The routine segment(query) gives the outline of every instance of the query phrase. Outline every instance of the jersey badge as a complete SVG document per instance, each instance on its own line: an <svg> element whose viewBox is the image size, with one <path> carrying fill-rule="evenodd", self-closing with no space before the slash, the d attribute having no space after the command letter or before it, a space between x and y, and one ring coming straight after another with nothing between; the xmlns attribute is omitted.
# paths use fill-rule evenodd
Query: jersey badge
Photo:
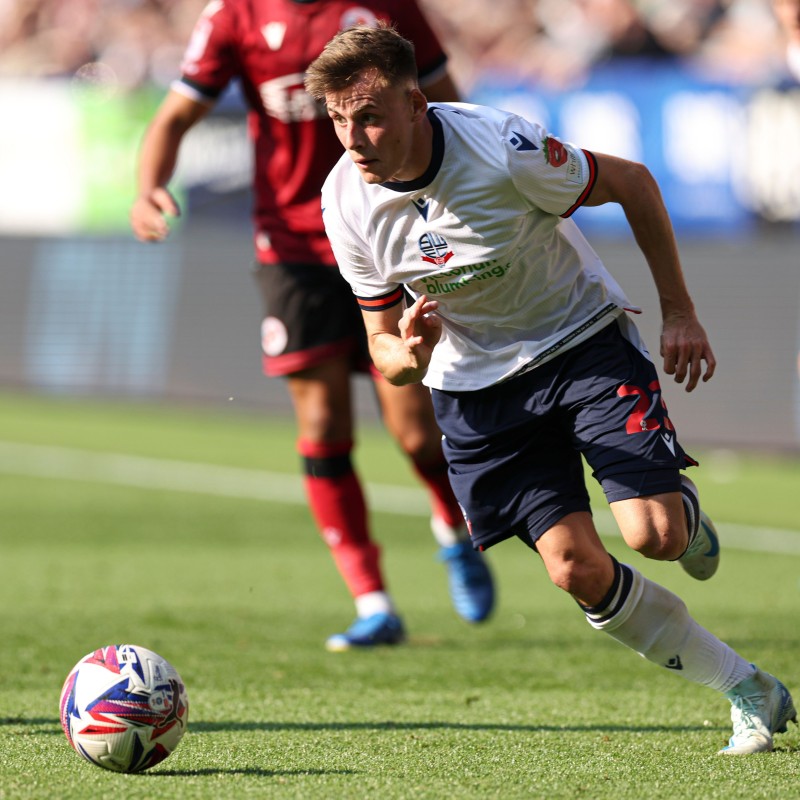
<svg viewBox="0 0 800 800"><path fill-rule="evenodd" d="M512 138L509 140L511 145L518 151L534 151L539 149L534 143L516 131L512 131Z"/></svg>
<svg viewBox="0 0 800 800"><path fill-rule="evenodd" d="M283 353L288 343L288 332L283 322L277 318L272 316L268 316L262 321L261 330L262 349L265 355L275 357Z"/></svg>
<svg viewBox="0 0 800 800"><path fill-rule="evenodd" d="M449 245L445 238L435 233L425 233L418 241L419 247L423 254L422 259L424 262L442 266L446 264L454 254L449 248Z"/></svg>
<svg viewBox="0 0 800 800"><path fill-rule="evenodd" d="M268 46L272 51L276 51L282 47L287 25L282 22L271 22L261 27L261 31Z"/></svg>
<svg viewBox="0 0 800 800"><path fill-rule="evenodd" d="M545 157L548 164L552 167L561 167L568 161L568 154L566 149L562 143L557 139L553 137L547 137L544 142L545 146Z"/></svg>
<svg viewBox="0 0 800 800"><path fill-rule="evenodd" d="M417 198L419 199L412 200L412 202L424 220L427 221L428 216L428 212L430 204L430 200L423 198Z"/></svg>

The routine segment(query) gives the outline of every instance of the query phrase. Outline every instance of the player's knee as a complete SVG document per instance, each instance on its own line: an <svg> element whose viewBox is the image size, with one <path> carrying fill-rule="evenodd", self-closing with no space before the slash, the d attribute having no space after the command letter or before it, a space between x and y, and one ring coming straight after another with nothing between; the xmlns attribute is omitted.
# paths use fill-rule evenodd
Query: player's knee
<svg viewBox="0 0 800 800"><path fill-rule="evenodd" d="M608 590L613 574L609 576L609 565L600 561L579 559L565 559L555 564L548 565L549 577L554 585L571 595L583 603L590 605L600 601L605 595Z"/></svg>
<svg viewBox="0 0 800 800"><path fill-rule="evenodd" d="M442 456L441 441L441 433L436 429L428 429L423 426L408 426L394 432L394 437L407 457L416 463L427 463L440 460Z"/></svg>
<svg viewBox="0 0 800 800"><path fill-rule="evenodd" d="M677 559L686 550L687 534L684 519L664 525L654 525L644 526L638 530L625 533L624 538L630 547L648 559L666 561Z"/></svg>

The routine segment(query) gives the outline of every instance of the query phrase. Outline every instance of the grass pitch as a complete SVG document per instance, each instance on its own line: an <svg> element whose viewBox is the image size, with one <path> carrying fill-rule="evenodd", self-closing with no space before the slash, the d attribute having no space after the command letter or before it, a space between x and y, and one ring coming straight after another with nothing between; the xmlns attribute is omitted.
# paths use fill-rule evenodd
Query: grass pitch
<svg viewBox="0 0 800 800"><path fill-rule="evenodd" d="M800 798L800 731L776 737L777 752L745 758L715 756L730 734L726 699L653 666L589 627L571 601L550 585L536 556L518 542L506 542L488 553L499 587L499 606L489 623L471 627L454 615L427 522L427 507L407 466L382 430L362 427L357 459L374 505L373 522L391 588L410 632L409 645L372 652L327 654L322 642L351 622L353 607L301 500L292 422L251 416L0 396L0 545L0 798L79 798L126 795L147 798L432 798L615 798ZM718 575L707 584L693 582L675 565L650 563L627 551L602 513L597 515L611 551L683 596L696 618L746 656L782 678L799 701L800 526L798 515L799 460L696 452L704 465L693 474L723 539L723 561ZM172 661L186 682L190 700L190 730L172 757L143 775L119 775L91 766L70 749L57 721L61 682L80 656L115 641L142 644Z"/></svg>

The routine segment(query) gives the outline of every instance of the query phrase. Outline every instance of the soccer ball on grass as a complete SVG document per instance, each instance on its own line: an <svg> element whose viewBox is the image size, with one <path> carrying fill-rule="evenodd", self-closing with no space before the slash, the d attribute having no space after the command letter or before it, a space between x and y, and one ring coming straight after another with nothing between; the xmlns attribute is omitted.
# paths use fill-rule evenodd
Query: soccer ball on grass
<svg viewBox="0 0 800 800"><path fill-rule="evenodd" d="M184 684L174 667L157 653L139 646L124 644L100 648L82 658L69 673L62 689L60 701L60 722L69 742L78 753L93 764L113 771L133 773L145 770L164 760L178 745L186 729L188 721L188 700Z"/></svg>

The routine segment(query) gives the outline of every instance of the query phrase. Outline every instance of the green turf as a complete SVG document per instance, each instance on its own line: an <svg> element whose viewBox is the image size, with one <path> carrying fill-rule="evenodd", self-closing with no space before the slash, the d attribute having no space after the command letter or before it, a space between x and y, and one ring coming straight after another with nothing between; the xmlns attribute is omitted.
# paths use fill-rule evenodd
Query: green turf
<svg viewBox="0 0 800 800"><path fill-rule="evenodd" d="M454 616L424 515L373 514L389 580L411 634L409 645L379 652L328 654L321 642L350 622L353 608L303 505L122 486L102 481L35 478L5 464L0 486L4 514L0 533L0 798L78 798L132 795L145 798L592 798L788 798L800 796L800 733L796 727L776 739L777 752L748 758L724 758L714 755L730 734L726 700L649 664L589 627L569 599L550 586L534 554L512 541L488 553L501 590L497 614L484 626L470 627ZM0 440L296 474L293 423L254 416L6 396L0 396ZM190 699L190 730L173 756L148 773L132 777L106 772L83 761L70 749L57 721L61 681L79 657L101 645L126 641L149 647L172 661L186 682ZM609 548L684 597L698 620L800 693L797 622L800 599L800 556L726 549L719 574L708 584L693 583L676 565L650 563L625 551L620 539L609 538ZM800 466L798 460L699 452L704 468L696 472L706 505L720 521L797 530L797 491ZM370 482L413 486L413 476L381 431L366 427L360 434L359 464Z"/></svg>

